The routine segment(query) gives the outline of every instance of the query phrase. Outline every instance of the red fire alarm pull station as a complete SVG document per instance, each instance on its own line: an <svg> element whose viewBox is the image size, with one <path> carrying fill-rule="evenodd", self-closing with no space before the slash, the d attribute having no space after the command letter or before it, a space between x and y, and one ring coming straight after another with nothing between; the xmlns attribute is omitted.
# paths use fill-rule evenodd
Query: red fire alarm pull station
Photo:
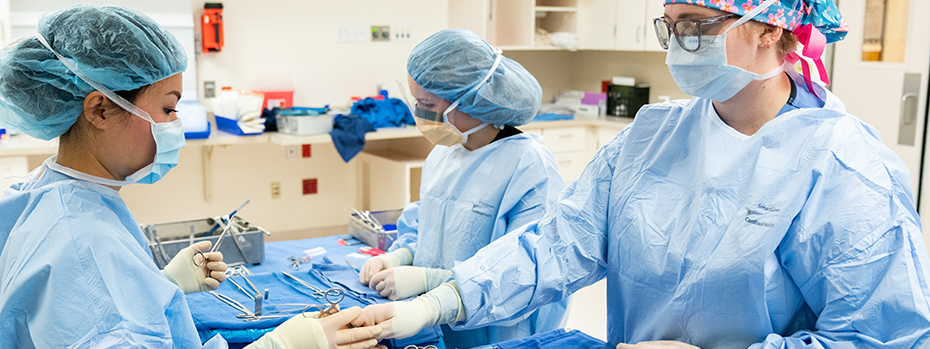
<svg viewBox="0 0 930 349"><path fill-rule="evenodd" d="M222 12L223 7L222 3L204 3L204 13L202 17L202 48L203 52L221 52L224 42Z"/></svg>

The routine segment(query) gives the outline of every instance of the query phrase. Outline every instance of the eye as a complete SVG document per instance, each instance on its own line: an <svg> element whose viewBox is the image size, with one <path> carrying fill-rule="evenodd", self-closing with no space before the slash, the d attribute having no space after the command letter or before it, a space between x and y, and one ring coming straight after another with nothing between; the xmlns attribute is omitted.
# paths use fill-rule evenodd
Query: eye
<svg viewBox="0 0 930 349"><path fill-rule="evenodd" d="M177 111L176 109L166 108L164 110L165 113L170 115L172 113L176 113Z"/></svg>

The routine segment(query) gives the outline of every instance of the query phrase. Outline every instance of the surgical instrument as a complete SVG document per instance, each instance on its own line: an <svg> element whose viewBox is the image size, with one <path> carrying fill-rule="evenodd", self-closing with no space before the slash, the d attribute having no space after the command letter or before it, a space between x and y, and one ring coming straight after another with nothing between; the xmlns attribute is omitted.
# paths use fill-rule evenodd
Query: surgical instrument
<svg viewBox="0 0 930 349"><path fill-rule="evenodd" d="M351 267L357 272L360 272L360 269L355 265L347 259L345 259L346 263Z"/></svg>
<svg viewBox="0 0 930 349"><path fill-rule="evenodd" d="M291 262L289 265L292 269L296 270L300 270L300 264L303 263L308 263L312 257L308 256L305 256L300 258L293 256L291 256L286 259Z"/></svg>
<svg viewBox="0 0 930 349"><path fill-rule="evenodd" d="M286 272L280 272L286 276L294 280L304 286L314 291L311 295L315 298L320 299L324 299L326 296L326 291L292 275Z"/></svg>
<svg viewBox="0 0 930 349"><path fill-rule="evenodd" d="M345 297L345 292L340 288L333 287L329 289L324 292L323 299L330 304L328 308L324 309L322 305L309 305L300 313L306 318L306 310L312 307L318 308L321 311L317 318L321 318L335 314L339 311L339 304ZM338 299L334 300L330 299L330 296L339 297Z"/></svg>

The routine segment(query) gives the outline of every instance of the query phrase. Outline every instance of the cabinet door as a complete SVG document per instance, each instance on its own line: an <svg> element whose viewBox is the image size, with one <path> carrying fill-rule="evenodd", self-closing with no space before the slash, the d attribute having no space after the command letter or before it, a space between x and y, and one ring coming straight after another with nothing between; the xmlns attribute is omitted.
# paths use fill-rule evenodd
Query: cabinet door
<svg viewBox="0 0 930 349"><path fill-rule="evenodd" d="M616 50L617 36L617 12L618 0L580 0L578 6L578 39L579 49L594 50Z"/></svg>
<svg viewBox="0 0 930 349"><path fill-rule="evenodd" d="M616 13L617 32L616 39L616 49L626 51L643 51L645 47L645 28L644 17L646 9L646 4L645 0L617 0L618 5Z"/></svg>
<svg viewBox="0 0 930 349"><path fill-rule="evenodd" d="M664 6L665 0L646 0L645 17L645 43L644 47L645 51L665 51L658 42L654 27L654 19L663 16L664 12Z"/></svg>

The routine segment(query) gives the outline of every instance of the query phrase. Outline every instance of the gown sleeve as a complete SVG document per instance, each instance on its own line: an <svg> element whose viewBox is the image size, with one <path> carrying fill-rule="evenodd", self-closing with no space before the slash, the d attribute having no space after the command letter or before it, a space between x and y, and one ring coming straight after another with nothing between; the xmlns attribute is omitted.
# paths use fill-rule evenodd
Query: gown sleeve
<svg viewBox="0 0 930 349"><path fill-rule="evenodd" d="M504 322L522 317L543 305L564 299L572 293L605 277L607 268L608 201L615 163L627 134L628 126L610 143L601 149L585 169L581 177L560 192L556 203L548 208L542 219L518 228L483 248L473 257L461 263L452 269L461 294L466 313L466 321L452 326L458 329L471 329Z"/></svg>
<svg viewBox="0 0 930 349"><path fill-rule="evenodd" d="M419 212L420 202L418 201L407 204L397 222L397 238L388 250L390 251L394 251L400 248L407 248L412 254L416 254L416 249L418 238Z"/></svg>

